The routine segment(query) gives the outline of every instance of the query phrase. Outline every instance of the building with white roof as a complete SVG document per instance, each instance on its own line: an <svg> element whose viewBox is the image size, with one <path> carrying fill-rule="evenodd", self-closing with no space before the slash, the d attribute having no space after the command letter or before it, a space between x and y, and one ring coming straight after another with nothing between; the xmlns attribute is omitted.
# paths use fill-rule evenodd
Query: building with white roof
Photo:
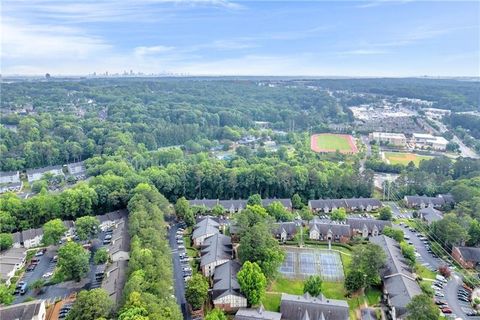
<svg viewBox="0 0 480 320"><path fill-rule="evenodd" d="M447 146L448 142L444 137L436 136L429 134L417 133L413 133L413 140L417 149L432 149L440 151L445 151Z"/></svg>
<svg viewBox="0 0 480 320"><path fill-rule="evenodd" d="M379 143L388 143L392 145L397 146L405 147L406 145L407 140L404 134L398 133L378 132L374 132L370 134L370 139L377 141Z"/></svg>

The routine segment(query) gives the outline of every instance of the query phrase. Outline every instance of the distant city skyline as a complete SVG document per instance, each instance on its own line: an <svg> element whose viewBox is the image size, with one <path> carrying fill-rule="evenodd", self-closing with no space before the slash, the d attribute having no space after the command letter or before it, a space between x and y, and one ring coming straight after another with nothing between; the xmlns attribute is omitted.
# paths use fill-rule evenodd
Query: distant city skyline
<svg viewBox="0 0 480 320"><path fill-rule="evenodd" d="M437 77L480 77L480 1L445 2L441 1L318 1L298 2L199 0L150 0L128 1L114 0L98 1L88 0L76 1L44 0L31 1L5 0L2 6L2 75L75 75L128 73L159 74L227 76L303 76L386 77L426 76Z"/></svg>

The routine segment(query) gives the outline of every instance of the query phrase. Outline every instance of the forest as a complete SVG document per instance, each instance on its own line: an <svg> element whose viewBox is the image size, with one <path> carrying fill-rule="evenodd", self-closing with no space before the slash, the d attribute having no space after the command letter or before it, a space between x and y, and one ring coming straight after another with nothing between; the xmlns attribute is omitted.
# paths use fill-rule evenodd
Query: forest
<svg viewBox="0 0 480 320"><path fill-rule="evenodd" d="M323 132L328 123L342 123L351 121L346 108L351 104L366 102L344 100L338 101L326 90L346 90L404 97L420 98L434 101L437 106L457 111L474 109L478 99L475 84L466 81L419 79L354 79L293 81L286 79L267 82L256 79L231 79L132 78L128 79L80 79L37 81L13 81L2 85L0 128L0 170L9 171L63 164L86 159L100 155L113 155L118 152L135 153L167 146L200 144L211 146L221 141L235 141L255 127L257 121L267 121L272 130Z"/></svg>

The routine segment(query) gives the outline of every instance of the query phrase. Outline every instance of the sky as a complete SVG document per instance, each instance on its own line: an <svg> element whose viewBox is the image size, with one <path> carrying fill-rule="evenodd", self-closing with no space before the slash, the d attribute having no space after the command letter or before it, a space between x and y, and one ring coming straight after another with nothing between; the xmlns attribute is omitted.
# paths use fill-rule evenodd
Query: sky
<svg viewBox="0 0 480 320"><path fill-rule="evenodd" d="M218 75L342 76L391 77L420 76L480 76L480 1L316 1L259 1L193 0L3 0L1 19L1 75L42 75L48 72L52 75L78 75L110 73L141 72L149 74Z"/></svg>

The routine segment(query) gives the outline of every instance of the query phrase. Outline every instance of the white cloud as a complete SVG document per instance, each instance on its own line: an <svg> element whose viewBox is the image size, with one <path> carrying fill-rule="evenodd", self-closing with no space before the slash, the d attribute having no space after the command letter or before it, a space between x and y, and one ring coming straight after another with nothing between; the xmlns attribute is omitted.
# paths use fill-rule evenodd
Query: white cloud
<svg viewBox="0 0 480 320"><path fill-rule="evenodd" d="M162 54L168 52L169 52L175 49L176 48L172 46L168 46L158 45L156 46L141 46L134 48L134 55L138 57L140 57L148 55L155 55Z"/></svg>
<svg viewBox="0 0 480 320"><path fill-rule="evenodd" d="M112 47L99 37L89 35L78 29L53 25L40 25L32 24L17 20L5 18L2 21L2 58L14 59L21 58L33 58L34 60L45 59L47 60L68 57L81 59L89 57L93 54L107 50Z"/></svg>

